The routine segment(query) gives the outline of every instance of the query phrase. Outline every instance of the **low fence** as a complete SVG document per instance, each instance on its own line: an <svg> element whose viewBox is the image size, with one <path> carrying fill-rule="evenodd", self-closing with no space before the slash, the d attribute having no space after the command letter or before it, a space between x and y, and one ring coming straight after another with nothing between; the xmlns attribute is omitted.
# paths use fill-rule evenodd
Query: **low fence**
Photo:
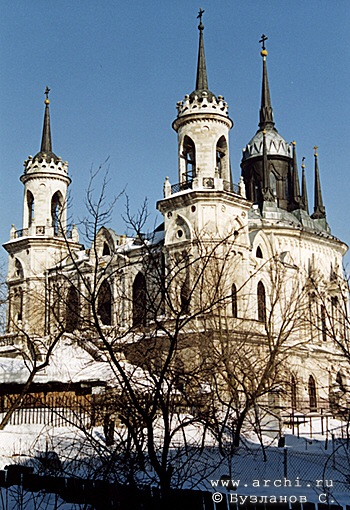
<svg viewBox="0 0 350 510"><path fill-rule="evenodd" d="M92 420L91 415L88 414L84 408L80 406L77 406L72 408L64 407L66 408L46 408L40 407L24 408L20 408L14 411L10 419L9 424L14 425L30 425L34 424L49 425L60 427L64 427L70 425L83 426L87 427L91 425ZM0 415L0 421L4 418L5 414L3 411Z"/></svg>
<svg viewBox="0 0 350 510"><path fill-rule="evenodd" d="M166 497L162 497L158 489L150 487L139 488L114 484L101 480L94 480L38 475L33 473L33 468L24 467L19 465L13 465L0 472L0 495L4 501L9 501L9 496L14 493L19 505L15 508L22 508L21 503L29 494L35 502L34 509L41 510L46 509L43 493L49 493L58 495L66 502L70 504L71 509L108 510L177 510L181 507L181 510L350 510L350 506L345 506L329 503L322 503L300 502L287 497L284 502L271 503L262 501L256 503L248 496L240 496L235 493L228 494L207 492L196 490L171 490ZM7 510L7 506L3 506L1 510Z"/></svg>

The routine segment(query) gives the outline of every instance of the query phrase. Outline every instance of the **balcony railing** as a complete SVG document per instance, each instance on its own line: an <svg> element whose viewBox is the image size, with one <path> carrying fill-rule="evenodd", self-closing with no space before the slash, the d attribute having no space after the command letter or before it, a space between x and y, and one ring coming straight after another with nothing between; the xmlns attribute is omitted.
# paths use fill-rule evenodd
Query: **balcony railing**
<svg viewBox="0 0 350 510"><path fill-rule="evenodd" d="M205 177L201 178L195 178L195 187L193 181L183 182L178 183L171 185L171 195L185 190L201 188L208 189L222 189L225 191L237 194L238 195L242 195L242 190L240 185L232 183L230 181L218 179L219 182L215 179L211 177ZM170 184L169 187L170 190Z"/></svg>
<svg viewBox="0 0 350 510"><path fill-rule="evenodd" d="M190 182L184 182L175 184L171 186L171 192L172 194L189 189L192 189L192 181L188 181Z"/></svg>
<svg viewBox="0 0 350 510"><path fill-rule="evenodd" d="M65 237L68 239L72 239L72 227L68 227L65 233L61 228L41 226L35 226L35 228L27 228L16 230L14 231L13 236L14 239L31 236L37 236L54 235L54 237L61 237L59 238Z"/></svg>

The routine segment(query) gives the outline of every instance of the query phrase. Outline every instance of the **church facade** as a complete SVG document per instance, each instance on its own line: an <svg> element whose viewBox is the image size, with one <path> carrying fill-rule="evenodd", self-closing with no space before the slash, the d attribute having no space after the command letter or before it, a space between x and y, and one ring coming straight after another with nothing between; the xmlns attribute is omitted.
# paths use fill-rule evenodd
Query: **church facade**
<svg viewBox="0 0 350 510"><path fill-rule="evenodd" d="M130 345L146 341L148 337L167 334L180 323L184 346L177 355L178 364L185 368L188 356L199 360L199 364L221 371L225 351L234 355L231 378L236 377L236 388L223 389L224 396L238 390L240 378L250 360L260 374L245 373L251 382L265 370L264 390L257 395L272 412L305 413L342 412L347 405L348 365L340 349L348 337L347 323L348 313L347 289L341 263L348 246L331 234L322 197L317 149L314 155L314 205L310 208L303 165L300 179L295 142L289 143L280 135L275 126L268 79L266 37L262 37L262 92L258 130L243 150L240 182L234 185L231 177L229 135L232 124L225 99L209 90L204 48L203 24L200 16L196 89L177 103L177 116L173 123L178 141L178 174L173 185L167 176L164 185L164 196L156 204L165 221L153 233L143 234L141 218L135 222L135 237L118 236L112 229L100 226L101 217L95 212L88 227L93 234L90 247L80 244L77 228L67 226L67 192L70 181L67 162L62 161L52 150L48 89L46 94L43 133L40 152L26 160L21 178L24 188L22 229L12 227L9 241L3 244L9 255L8 278L9 299L6 340L31 355L40 353L41 345L58 335L76 338L80 345L105 349L100 335L110 340L110 348L146 368L134 355ZM207 362L213 352L217 353L222 337L221 356L212 364ZM213 382L207 371L198 385L209 387ZM153 358L162 358L161 349ZM28 337L34 345L28 348Z"/></svg>

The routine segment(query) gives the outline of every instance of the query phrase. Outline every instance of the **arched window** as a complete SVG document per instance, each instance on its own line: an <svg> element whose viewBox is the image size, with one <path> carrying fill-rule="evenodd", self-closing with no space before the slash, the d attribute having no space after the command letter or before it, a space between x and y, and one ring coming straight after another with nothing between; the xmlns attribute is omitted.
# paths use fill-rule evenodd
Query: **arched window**
<svg viewBox="0 0 350 510"><path fill-rule="evenodd" d="M188 266L183 269L185 273L185 277L181 287L180 295L181 313L186 314L190 313L189 312L190 304L191 292L190 281L189 270ZM188 263L187 259L186 261L186 265Z"/></svg>
<svg viewBox="0 0 350 510"><path fill-rule="evenodd" d="M136 326L145 325L146 321L146 305L147 301L146 282L144 275L140 272L136 276L133 285L133 325Z"/></svg>
<svg viewBox="0 0 350 510"><path fill-rule="evenodd" d="M257 258L261 258L261 259L263 258L263 254L260 246L258 246L256 252L256 256Z"/></svg>
<svg viewBox="0 0 350 510"><path fill-rule="evenodd" d="M34 197L32 193L28 190L27 193L27 198L28 216L28 227L31 227L32 224L34 219Z"/></svg>
<svg viewBox="0 0 350 510"><path fill-rule="evenodd" d="M326 313L326 309L324 305L321 305L321 325L322 339L323 341L327 341L327 332Z"/></svg>
<svg viewBox="0 0 350 510"><path fill-rule="evenodd" d="M296 410L297 408L297 381L294 375L291 375L290 384L290 390L291 406L292 410Z"/></svg>
<svg viewBox="0 0 350 510"><path fill-rule="evenodd" d="M232 316L235 318L237 318L238 314L237 303L237 291L236 286L233 282L232 287L232 291L231 295L232 301Z"/></svg>
<svg viewBox="0 0 350 510"><path fill-rule="evenodd" d="M18 323L23 321L23 292L21 287L14 289L13 300L13 311L12 316L13 320L16 325L20 325Z"/></svg>
<svg viewBox="0 0 350 510"><path fill-rule="evenodd" d="M21 279L25 278L24 277L24 275L23 268L21 262L17 259L15 261L15 277Z"/></svg>
<svg viewBox="0 0 350 510"><path fill-rule="evenodd" d="M258 320L262 322L266 322L266 297L265 288L262 282L260 280L257 287L257 294L258 314Z"/></svg>
<svg viewBox="0 0 350 510"><path fill-rule="evenodd" d="M98 292L98 296L97 311L103 325L112 325L112 295L110 286L106 279L104 280L100 287Z"/></svg>
<svg viewBox="0 0 350 510"><path fill-rule="evenodd" d="M159 311L161 315L164 315L165 313L166 290L166 269L165 258L164 253L161 253L160 262L161 267L160 272L160 301L160 307Z"/></svg>
<svg viewBox="0 0 350 510"><path fill-rule="evenodd" d="M77 289L72 285L69 289L67 294L66 303L65 331L72 332L78 328L79 322L79 297Z"/></svg>
<svg viewBox="0 0 350 510"><path fill-rule="evenodd" d="M270 175L270 179L269 177L270 183L270 187L275 198L277 195L277 182L275 174L271 170Z"/></svg>
<svg viewBox="0 0 350 510"><path fill-rule="evenodd" d="M311 374L309 377L308 386L309 403L310 411L312 412L316 412L317 410L317 402L316 383L314 378Z"/></svg>
<svg viewBox="0 0 350 510"><path fill-rule="evenodd" d="M191 182L196 175L196 164L195 145L193 141L190 137L186 136L185 135L183 145L183 157L185 160L185 182Z"/></svg>
<svg viewBox="0 0 350 510"><path fill-rule="evenodd" d="M54 229L54 235L59 235L61 229L60 226L61 219L62 203L62 196L61 194L58 190L53 196L51 202L51 213L52 225Z"/></svg>
<svg viewBox="0 0 350 510"><path fill-rule="evenodd" d="M227 142L225 137L221 135L221 137L218 141L216 147L216 165L218 170L218 174L219 178L223 178L225 177L224 173L226 165L227 151Z"/></svg>
<svg viewBox="0 0 350 510"><path fill-rule="evenodd" d="M107 242L104 242L103 248L103 252L102 255L105 256L109 255L111 254L109 246Z"/></svg>
<svg viewBox="0 0 350 510"><path fill-rule="evenodd" d="M339 371L337 374L336 379L336 384L339 389L343 392L345 393L346 391L346 379L344 375Z"/></svg>

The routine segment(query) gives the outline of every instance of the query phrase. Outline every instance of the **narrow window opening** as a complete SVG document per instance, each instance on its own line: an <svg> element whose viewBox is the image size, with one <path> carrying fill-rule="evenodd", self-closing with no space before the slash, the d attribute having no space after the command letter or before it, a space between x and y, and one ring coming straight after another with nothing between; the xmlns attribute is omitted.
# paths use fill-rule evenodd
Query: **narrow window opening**
<svg viewBox="0 0 350 510"><path fill-rule="evenodd" d="M23 269L21 262L17 259L15 261L15 276L20 279L22 279L24 278L24 274Z"/></svg>
<svg viewBox="0 0 350 510"><path fill-rule="evenodd" d="M265 288L261 280L258 284L257 289L258 313L258 320L262 322L266 322L266 297Z"/></svg>
<svg viewBox="0 0 350 510"><path fill-rule="evenodd" d="M62 202L62 198L61 193L57 191L53 196L51 202L51 215L52 225L54 229L54 234L55 236L59 235L60 231L61 231L61 227L60 223L61 223Z"/></svg>
<svg viewBox="0 0 350 510"><path fill-rule="evenodd" d="M66 331L71 333L78 328L79 324L79 297L77 289L72 285L69 289L67 295L66 309L65 328Z"/></svg>
<svg viewBox="0 0 350 510"><path fill-rule="evenodd" d="M326 313L326 309L324 305L321 305L321 325L322 339L323 341L327 341L327 332Z"/></svg>
<svg viewBox="0 0 350 510"><path fill-rule="evenodd" d="M185 273L185 277L181 287L180 298L181 309L181 313L185 314L189 314L190 304L191 290L190 283L189 268L187 267L184 269Z"/></svg>
<svg viewBox="0 0 350 510"><path fill-rule="evenodd" d="M294 375L292 375L291 378L290 383L291 401L291 406L292 410L296 410L297 408L297 383L296 379Z"/></svg>
<svg viewBox="0 0 350 510"><path fill-rule="evenodd" d="M317 410L317 400L316 387L316 383L314 378L311 374L309 377L308 385L309 403L310 411L312 412L316 412Z"/></svg>
<svg viewBox="0 0 350 510"><path fill-rule="evenodd" d="M196 176L196 164L195 145L193 141L189 136L185 136L184 140L183 149L183 157L185 160L185 181L190 184Z"/></svg>
<svg viewBox="0 0 350 510"><path fill-rule="evenodd" d="M232 301L232 316L235 318L237 318L238 314L237 303L237 292L236 285L234 284L232 284L232 295L231 293Z"/></svg>
<svg viewBox="0 0 350 510"><path fill-rule="evenodd" d="M108 243L105 242L103 246L103 251L102 255L105 256L109 256L111 254L110 249Z"/></svg>
<svg viewBox="0 0 350 510"><path fill-rule="evenodd" d="M227 147L227 143L225 138L223 135L218 141L216 147L216 165L218 172L218 176L219 178L223 178L224 176L226 164Z"/></svg>
<svg viewBox="0 0 350 510"><path fill-rule="evenodd" d="M140 272L136 276L133 285L133 325L137 326L146 325L146 299L147 295L146 282L144 275Z"/></svg>
<svg viewBox="0 0 350 510"><path fill-rule="evenodd" d="M112 324L112 295L110 286L108 282L104 280L99 290L98 295L98 304L97 311L103 325L107 325L108 326Z"/></svg>
<svg viewBox="0 0 350 510"><path fill-rule="evenodd" d="M31 226L34 220L34 198L33 194L29 191L27 191L27 197L28 215L28 227L32 227Z"/></svg>

